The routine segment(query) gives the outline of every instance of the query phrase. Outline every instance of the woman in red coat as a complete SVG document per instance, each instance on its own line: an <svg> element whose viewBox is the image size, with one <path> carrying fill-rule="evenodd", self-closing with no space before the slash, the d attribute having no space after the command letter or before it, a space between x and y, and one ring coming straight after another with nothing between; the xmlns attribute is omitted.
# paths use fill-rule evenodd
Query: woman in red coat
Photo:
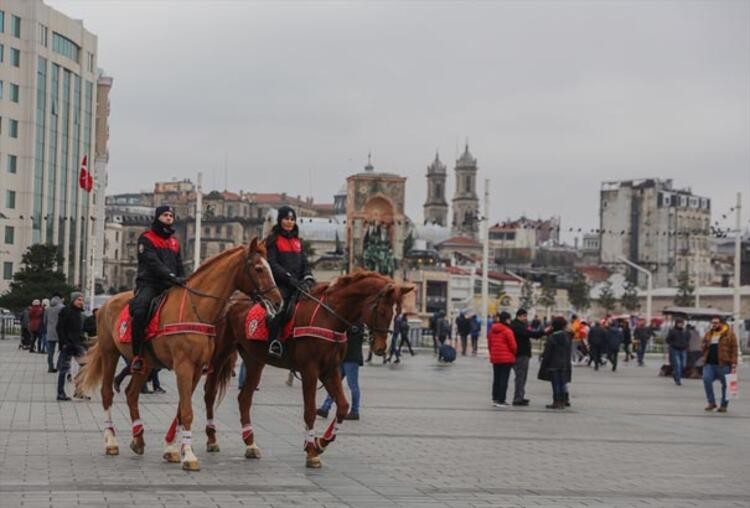
<svg viewBox="0 0 750 508"><path fill-rule="evenodd" d="M517 346L514 334L509 325L511 317L509 313L503 311L497 315L489 331L488 338L488 345L490 357L490 361L493 366L493 375L492 398L494 407L507 407L506 400L506 395L510 371L516 360Z"/></svg>

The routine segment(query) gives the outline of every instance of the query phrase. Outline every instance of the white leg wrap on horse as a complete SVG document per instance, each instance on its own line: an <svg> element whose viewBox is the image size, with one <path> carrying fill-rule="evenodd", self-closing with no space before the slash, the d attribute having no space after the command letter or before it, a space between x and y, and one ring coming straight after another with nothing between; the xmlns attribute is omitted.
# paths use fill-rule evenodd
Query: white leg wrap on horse
<svg viewBox="0 0 750 508"><path fill-rule="evenodd" d="M208 419L206 425L207 428L212 429L216 429L215 421L212 419Z"/></svg>
<svg viewBox="0 0 750 508"><path fill-rule="evenodd" d="M114 436L116 433L116 431L112 421L108 420L104 422L104 424L105 432L110 431Z"/></svg>
<svg viewBox="0 0 750 508"><path fill-rule="evenodd" d="M185 446L191 446L192 444L192 432L189 430L184 430L183 428L182 433L182 445Z"/></svg>
<svg viewBox="0 0 750 508"><path fill-rule="evenodd" d="M247 424L242 427L242 436L243 440L244 440L250 437L253 433L253 428L251 424Z"/></svg>
<svg viewBox="0 0 750 508"><path fill-rule="evenodd" d="M312 429L306 429L305 434L305 441L308 443L314 444L315 442L315 431Z"/></svg>

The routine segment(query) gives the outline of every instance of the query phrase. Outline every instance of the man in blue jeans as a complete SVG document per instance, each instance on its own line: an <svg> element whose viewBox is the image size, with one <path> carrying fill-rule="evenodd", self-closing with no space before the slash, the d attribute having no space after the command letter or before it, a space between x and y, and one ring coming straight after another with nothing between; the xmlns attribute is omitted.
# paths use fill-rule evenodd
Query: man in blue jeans
<svg viewBox="0 0 750 508"><path fill-rule="evenodd" d="M721 385L721 404L717 412L726 412L728 405L726 375L736 371L738 356L738 348L736 336L727 324L723 323L719 316L712 317L711 328L705 335L702 342L702 346L705 362L703 369L703 380L708 404L705 408L706 411L712 411L717 408L713 388L714 381L719 380Z"/></svg>
<svg viewBox="0 0 750 508"><path fill-rule="evenodd" d="M676 385L681 385L682 375L687 362L687 351L689 343L689 335L687 331L684 327L684 320L679 318L675 321L675 327L670 330L667 336L666 341L670 348L670 362L672 366L673 377Z"/></svg>
<svg viewBox="0 0 750 508"><path fill-rule="evenodd" d="M341 377L346 380L351 393L351 406L350 411L344 420L359 420L360 398L360 390L358 382L359 373L359 369L363 364L362 344L364 333L363 327L359 325L353 325L347 333L347 351L341 366ZM333 401L332 397L329 393L322 405L315 413L323 418L327 418Z"/></svg>

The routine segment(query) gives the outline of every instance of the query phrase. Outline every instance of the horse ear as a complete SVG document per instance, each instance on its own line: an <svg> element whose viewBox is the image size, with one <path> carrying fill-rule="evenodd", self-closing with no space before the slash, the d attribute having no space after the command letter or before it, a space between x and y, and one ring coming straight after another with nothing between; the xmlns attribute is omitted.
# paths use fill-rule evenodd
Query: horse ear
<svg viewBox="0 0 750 508"><path fill-rule="evenodd" d="M415 289L415 285L399 285L400 295L401 296L407 294Z"/></svg>
<svg viewBox="0 0 750 508"><path fill-rule="evenodd" d="M257 237L253 237L249 245L248 252L251 253L257 252L258 248L258 241Z"/></svg>

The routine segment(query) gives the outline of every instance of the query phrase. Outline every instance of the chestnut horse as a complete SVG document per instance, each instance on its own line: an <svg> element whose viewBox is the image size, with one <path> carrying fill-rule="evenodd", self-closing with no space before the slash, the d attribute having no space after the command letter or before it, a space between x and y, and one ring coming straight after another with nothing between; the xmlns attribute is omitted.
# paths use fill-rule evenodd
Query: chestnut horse
<svg viewBox="0 0 750 508"><path fill-rule="evenodd" d="M236 290L242 290L263 302L270 313L275 313L281 306L282 298L265 257L265 244L254 238L249 246L239 246L223 252L206 261L188 279L184 285L169 289L161 309L159 328L169 324L186 323L214 325L229 297ZM181 450L175 443L175 422L167 434L164 458L171 462L181 462L184 470L199 470L199 463L192 450L191 441L191 427L193 416L191 397L205 367L211 361L214 350L213 332L209 326L205 332L187 331L155 337L146 348L144 373L134 373L126 391L132 424L131 449L137 454L143 454L145 445L138 403L139 394L151 368L164 366L176 372L179 403L176 420L183 428ZM84 366L76 380L79 389L83 392L91 391L101 384L102 404L106 414L105 429L105 447L107 455L117 455L119 450L111 417L111 408L113 401L113 380L119 357L132 358L132 346L116 340L118 319L123 308L133 297L132 290L114 296L103 305L97 314L97 344L88 351Z"/></svg>
<svg viewBox="0 0 750 508"><path fill-rule="evenodd" d="M348 413L349 405L345 396L340 375L340 366L346 351L345 333L351 324L363 324L369 328L372 339L371 348L376 355L382 356L386 350L388 329L393 315L394 305L400 310L402 296L414 288L397 284L391 279L375 272L360 271L337 278L329 285L318 284L311 293L325 304L322 305L308 298L301 299L294 318L294 326L317 327L339 333L339 339L310 336L295 337L287 340L285 357L279 360L267 355L267 342L245 339L245 318L253 303L240 299L230 301L225 311L225 317L217 328L216 348L212 362L213 368L205 383L205 399L208 423L206 430L208 436L207 451L219 451L213 419L214 403L224 395L237 358L232 352L238 348L246 367L246 381L238 397L246 458L260 458L261 453L255 442L250 416L252 399L266 364L285 369L292 369L301 373L304 407L306 466L314 468L321 467L320 455L335 438L336 430ZM316 416L316 386L319 379L336 402L336 415L322 437L316 438L313 428Z"/></svg>

